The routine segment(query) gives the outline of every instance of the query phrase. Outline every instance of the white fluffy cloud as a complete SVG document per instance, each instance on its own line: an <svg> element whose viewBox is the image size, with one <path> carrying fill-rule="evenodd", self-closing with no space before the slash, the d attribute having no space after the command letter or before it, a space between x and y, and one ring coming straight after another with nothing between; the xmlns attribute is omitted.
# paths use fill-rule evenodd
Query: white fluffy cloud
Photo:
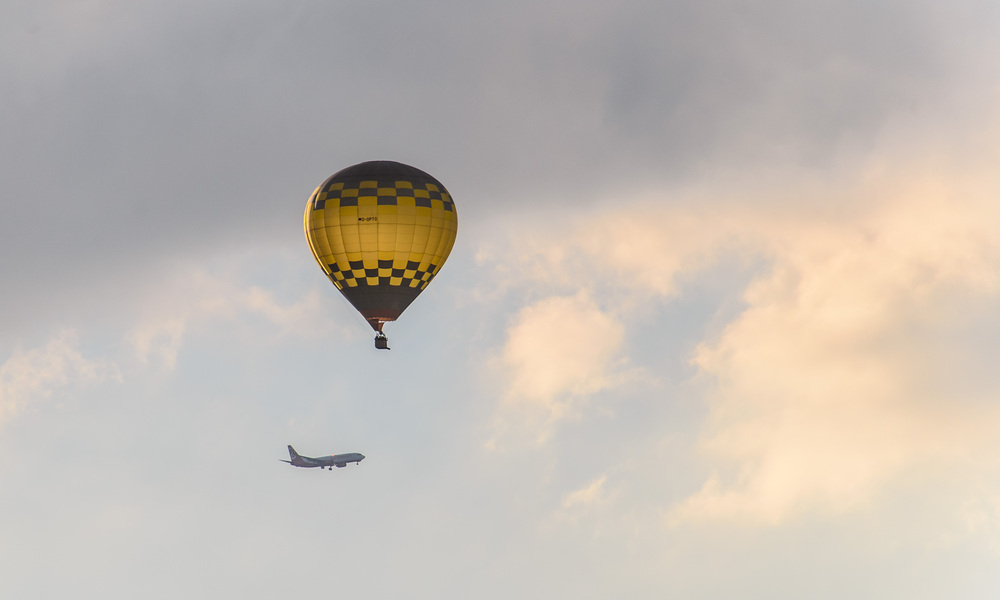
<svg viewBox="0 0 1000 600"><path fill-rule="evenodd" d="M49 398L57 390L93 384L107 380L121 381L121 375L116 365L108 361L100 359L89 359L81 355L75 333L66 331L43 346L26 351L18 350L0 366L0 422L4 421L35 402Z"/></svg>
<svg viewBox="0 0 1000 600"><path fill-rule="evenodd" d="M508 339L503 351L503 362L513 371L509 392L512 399L522 399L543 404L557 417L566 409L558 400L567 395L579 396L595 393L611 384L609 370L614 356L620 349L624 334L622 324L613 316L602 312L587 295L582 293L572 297L550 297L527 307L521 311L508 331Z"/></svg>
<svg viewBox="0 0 1000 600"><path fill-rule="evenodd" d="M676 508L673 518L736 518L775 522L808 506L845 511L885 490L896 478L918 468L931 478L927 465L975 460L982 468L994 468L997 461L976 459L1000 452L1000 408L982 399L1000 396L1000 378L982 378L972 387L963 383L979 369L972 363L953 360L994 354L998 343L967 337L968 328L996 326L995 302L1000 285L1000 237L990 225L1000 216L989 194L954 181L944 186L925 180L898 186L866 219L840 224L809 222L775 237L774 265L745 291L747 310L727 326L720 339L703 342L693 361L719 383L708 399L711 410L703 441L706 452L736 469L730 477L712 476L701 491Z"/></svg>
<svg viewBox="0 0 1000 600"><path fill-rule="evenodd" d="M547 297L522 309L511 322L507 330L507 338L499 360L507 380L502 421L508 424L519 421L536 434L538 442L545 440L553 423L573 414L587 397L630 379L635 373L627 369L621 356L625 327L613 313L602 310L584 290L574 295Z"/></svg>
<svg viewBox="0 0 1000 600"><path fill-rule="evenodd" d="M526 236L545 240L509 263L521 265L525 286L543 282L581 291L577 300L551 299L523 311L511 326L503 360L512 370L511 391L560 413L558 393L601 388L609 354L585 354L586 341L573 339L565 363L551 357L546 326L561 311L592 315L591 331L601 331L601 318L585 305L600 297L606 314L625 315L639 303L668 301L679 292L678 281L694 278L719 255L754 257L762 265L742 294L746 308L712 339L704 339L690 359L713 384L705 397L709 415L701 430L700 449L713 468L701 489L670 509L670 522L727 519L771 524L808 510L843 511L863 506L905 476L932 479L960 464L969 471L969 483L1000 466L1000 406L1000 377L993 376L989 360L1000 348L992 333L1000 332L996 302L1000 292L1000 207L995 200L999 186L991 174L937 165L922 171L881 165L862 176L828 185L806 182L772 193L765 187L703 191L658 202L655 196L607 212L583 216L560 237ZM620 317L601 336L618 357L628 358L616 344L633 324Z"/></svg>

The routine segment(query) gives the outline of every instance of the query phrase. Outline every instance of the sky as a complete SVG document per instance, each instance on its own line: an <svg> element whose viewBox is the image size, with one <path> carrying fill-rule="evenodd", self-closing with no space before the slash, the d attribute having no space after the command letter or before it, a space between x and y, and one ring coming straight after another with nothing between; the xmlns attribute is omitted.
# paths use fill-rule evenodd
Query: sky
<svg viewBox="0 0 1000 600"><path fill-rule="evenodd" d="M10 0L0 5L0 560L0 596L15 598L394 598L987 599L1000 593L1000 232L1000 64L1000 7L993 1L516 0L471 2L188 0ZM315 266L302 232L302 213L311 190L339 168L378 158L412 164L439 179L456 199L458 240L442 272L388 332L391 352L374 350L370 328ZM365 462L329 472L283 465L288 443L307 456L362 451Z"/></svg>

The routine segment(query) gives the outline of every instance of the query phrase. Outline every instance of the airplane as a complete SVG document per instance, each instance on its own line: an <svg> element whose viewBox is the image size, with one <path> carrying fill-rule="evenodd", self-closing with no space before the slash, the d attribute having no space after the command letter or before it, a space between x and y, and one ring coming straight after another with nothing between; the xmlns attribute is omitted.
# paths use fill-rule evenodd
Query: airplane
<svg viewBox="0 0 1000 600"><path fill-rule="evenodd" d="M358 453L348 453L314 458L302 456L297 453L291 445L288 445L288 449L291 460L278 459L294 466L308 468L313 468L317 467L332 470L333 466L342 468L353 462L359 464L366 457L362 454Z"/></svg>

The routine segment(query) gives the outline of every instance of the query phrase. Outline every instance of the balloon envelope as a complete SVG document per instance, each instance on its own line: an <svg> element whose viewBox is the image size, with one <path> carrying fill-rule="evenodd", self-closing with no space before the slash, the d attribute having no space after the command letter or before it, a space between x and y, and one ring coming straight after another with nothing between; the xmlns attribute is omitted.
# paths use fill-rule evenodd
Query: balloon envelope
<svg viewBox="0 0 1000 600"><path fill-rule="evenodd" d="M393 161L369 161L348 167L334 174L316 189L308 201L304 216L305 234L313 255L326 275L376 331L381 331L383 322L395 321L435 276L451 252L457 233L457 213L451 196L439 181L419 169Z"/></svg>

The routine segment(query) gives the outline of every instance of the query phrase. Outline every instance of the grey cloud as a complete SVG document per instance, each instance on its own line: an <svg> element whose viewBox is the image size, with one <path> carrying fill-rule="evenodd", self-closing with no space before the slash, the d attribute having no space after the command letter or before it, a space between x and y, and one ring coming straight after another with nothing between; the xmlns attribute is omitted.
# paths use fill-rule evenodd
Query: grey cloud
<svg viewBox="0 0 1000 600"><path fill-rule="evenodd" d="M58 3L4 5L5 58L0 60L4 175L0 277L15 290L0 302L4 313L53 295L59 287L82 287L102 278L147 277L168 258L197 256L242 243L289 242L299 236L299 215L306 195L332 171L361 160L393 157L436 174L457 195L464 219L477 219L528 201L578 202L627 182L691 180L712 171L788 162L823 163L845 143L863 146L898 107L930 103L955 69L969 61L967 47L985 38L992 14L974 2L946 12L927 4L894 2L730 2L434 2L248 3L115 5Z"/></svg>

